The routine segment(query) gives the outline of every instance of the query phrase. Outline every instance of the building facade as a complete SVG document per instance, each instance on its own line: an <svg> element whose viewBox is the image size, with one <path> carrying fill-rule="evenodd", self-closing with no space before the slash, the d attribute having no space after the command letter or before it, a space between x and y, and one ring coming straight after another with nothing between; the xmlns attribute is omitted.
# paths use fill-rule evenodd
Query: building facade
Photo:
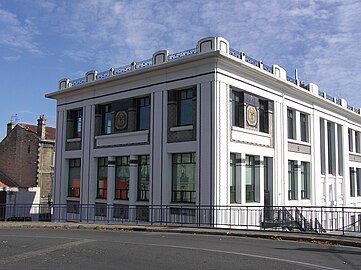
<svg viewBox="0 0 361 270"><path fill-rule="evenodd" d="M141 219L150 214L149 209L155 206L170 206L165 215L184 214L178 209L192 209L200 206L267 207L287 205L292 206L361 206L361 122L360 111L348 105L346 100L331 97L319 90L317 85L312 83L305 85L296 78L290 78L284 69L276 65L269 66L229 47L229 42L223 38L213 37L200 40L195 49L173 54L165 50L158 51L148 60L104 72L88 71L84 78L74 80L64 79L59 82L59 90L46 96L57 100L57 137L54 200L55 204L68 206L65 214L82 215L78 205L96 205L92 215L110 219L125 218L131 220ZM130 207L137 208L136 212L127 212Z"/></svg>
<svg viewBox="0 0 361 270"><path fill-rule="evenodd" d="M0 202L2 214L0 218L3 219L7 216L13 216L17 214L11 212L6 213L6 205L30 205L25 209L29 210L32 205L47 204L52 200L55 154L55 128L46 126L46 120L43 115L39 117L37 125L33 125L21 123L17 124L11 123L7 124L7 135L0 143ZM24 209L20 209L21 215L24 216Z"/></svg>

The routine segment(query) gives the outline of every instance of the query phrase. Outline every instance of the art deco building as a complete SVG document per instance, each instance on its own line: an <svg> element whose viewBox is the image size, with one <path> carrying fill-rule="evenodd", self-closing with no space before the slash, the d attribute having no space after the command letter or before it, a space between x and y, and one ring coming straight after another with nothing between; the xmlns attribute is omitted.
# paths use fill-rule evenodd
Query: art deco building
<svg viewBox="0 0 361 270"><path fill-rule="evenodd" d="M289 77L284 69L277 65L269 66L231 48L228 40L218 37L200 39L195 49L172 54L165 50L155 52L151 59L99 73L93 71L87 72L84 78L74 80L64 79L59 82L59 89L46 97L57 100L57 137L54 203L68 206L64 214L83 215L78 205L96 205L90 216L107 218L115 221L119 218L151 220L151 209L157 206L167 206L167 211L163 215L183 215L186 208L189 215L197 216L195 209L201 206L232 206L232 208L248 206L361 206L361 123L360 110L350 107L343 98L334 98L319 90L317 85L312 83L305 85L297 79ZM127 211L132 207L137 211Z"/></svg>

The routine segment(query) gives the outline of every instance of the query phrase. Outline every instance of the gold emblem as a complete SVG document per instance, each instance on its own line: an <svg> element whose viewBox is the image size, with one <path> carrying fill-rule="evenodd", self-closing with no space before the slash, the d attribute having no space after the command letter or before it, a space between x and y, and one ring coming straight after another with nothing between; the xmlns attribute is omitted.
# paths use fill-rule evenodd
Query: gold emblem
<svg viewBox="0 0 361 270"><path fill-rule="evenodd" d="M258 118L257 109L253 106L247 106L246 110L247 112L247 122L249 126L251 126L255 127L256 126L258 122Z"/></svg>
<svg viewBox="0 0 361 270"><path fill-rule="evenodd" d="M114 120L115 128L118 130L122 130L126 128L127 126L127 112L125 111L118 111L115 116L115 122Z"/></svg>

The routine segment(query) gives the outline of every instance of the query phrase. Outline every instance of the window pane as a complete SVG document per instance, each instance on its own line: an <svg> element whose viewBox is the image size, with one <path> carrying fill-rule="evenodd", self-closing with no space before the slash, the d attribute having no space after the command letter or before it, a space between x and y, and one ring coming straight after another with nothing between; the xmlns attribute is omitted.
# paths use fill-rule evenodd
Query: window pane
<svg viewBox="0 0 361 270"><path fill-rule="evenodd" d="M129 186L129 157L117 157L116 162L116 166L115 175L116 173L115 180L115 199L128 200Z"/></svg>
<svg viewBox="0 0 361 270"><path fill-rule="evenodd" d="M193 102L192 103L193 90L191 89L189 90L182 90L178 91L177 112L177 125L179 126L186 125L190 125L192 124L193 112L192 106Z"/></svg>
<svg viewBox="0 0 361 270"><path fill-rule="evenodd" d="M107 168L108 162L107 158L98 158L98 169L97 188L97 198L106 199L107 197Z"/></svg>
<svg viewBox="0 0 361 270"><path fill-rule="evenodd" d="M149 199L149 155L143 155L138 157L138 194L137 199L141 201L148 201Z"/></svg>
<svg viewBox="0 0 361 270"><path fill-rule="evenodd" d="M172 202L187 202L194 203L196 198L195 186L196 170L196 165L192 156L195 154L189 153L184 154L173 154L172 179L173 177L172 190Z"/></svg>
<svg viewBox="0 0 361 270"><path fill-rule="evenodd" d="M72 159L70 160L69 161L69 166L68 185L68 196L71 197L80 197L80 178L81 170L80 163L80 159Z"/></svg>
<svg viewBox="0 0 361 270"><path fill-rule="evenodd" d="M138 130L144 130L149 129L149 115L150 117L149 97L144 97L146 98L139 98L138 101Z"/></svg>
<svg viewBox="0 0 361 270"><path fill-rule="evenodd" d="M287 111L288 127L288 138L290 139L294 139L294 112L292 110L288 109Z"/></svg>

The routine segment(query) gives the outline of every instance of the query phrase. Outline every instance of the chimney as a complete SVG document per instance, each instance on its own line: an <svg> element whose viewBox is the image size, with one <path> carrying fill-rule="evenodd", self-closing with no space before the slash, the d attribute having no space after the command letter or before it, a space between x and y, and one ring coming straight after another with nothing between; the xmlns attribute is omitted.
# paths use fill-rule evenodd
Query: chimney
<svg viewBox="0 0 361 270"><path fill-rule="evenodd" d="M7 135L11 132L14 127L15 126L13 122L9 122L7 125Z"/></svg>
<svg viewBox="0 0 361 270"><path fill-rule="evenodd" d="M40 115L39 119L37 120L38 122L37 129L37 133L39 137L43 140L45 139L46 131L46 118L45 120L44 115Z"/></svg>

